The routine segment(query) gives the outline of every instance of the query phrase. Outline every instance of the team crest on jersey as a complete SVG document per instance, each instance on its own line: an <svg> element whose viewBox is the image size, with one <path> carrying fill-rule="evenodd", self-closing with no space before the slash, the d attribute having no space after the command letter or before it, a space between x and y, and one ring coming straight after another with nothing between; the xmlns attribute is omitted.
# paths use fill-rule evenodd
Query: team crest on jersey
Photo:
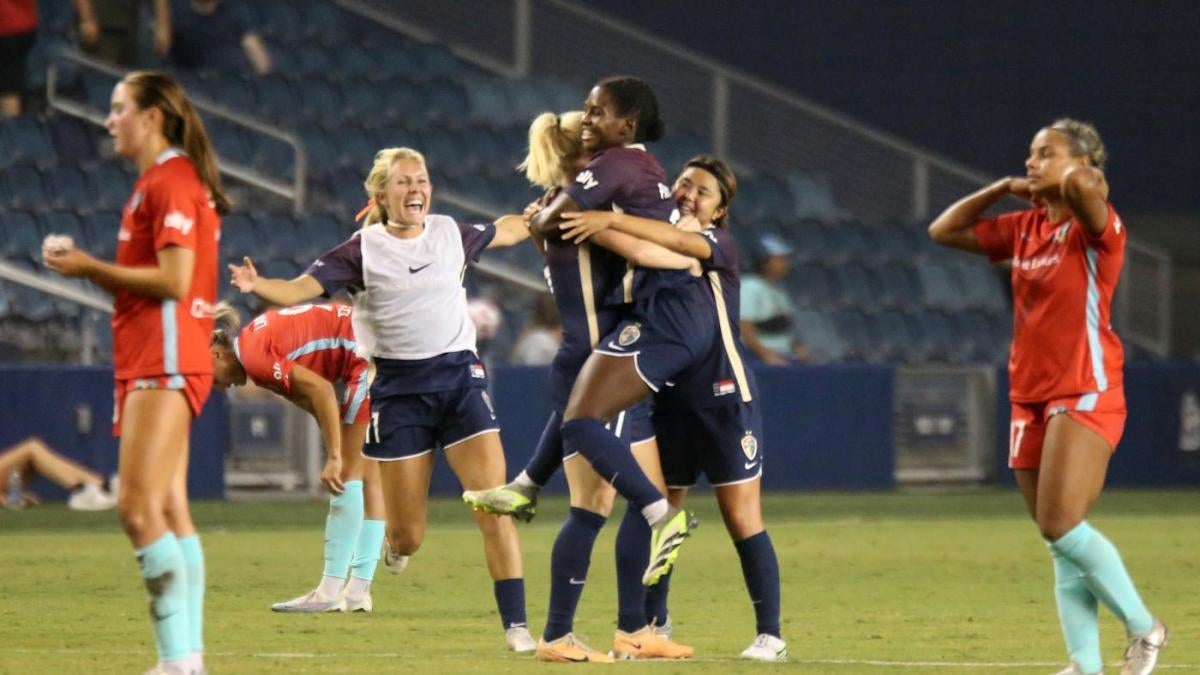
<svg viewBox="0 0 1200 675"><path fill-rule="evenodd" d="M636 342L641 337L640 326L637 324L631 324L622 329L618 337L618 344L622 347L626 347Z"/></svg>
<svg viewBox="0 0 1200 675"><path fill-rule="evenodd" d="M714 397L719 397L735 393L736 389L736 386L733 380L724 380L718 381L713 384L713 393Z"/></svg>
<svg viewBox="0 0 1200 675"><path fill-rule="evenodd" d="M486 375L485 370L482 364L476 363L470 365L470 376L474 379L485 379Z"/></svg>
<svg viewBox="0 0 1200 675"><path fill-rule="evenodd" d="M757 440L751 431L747 431L741 441L741 447L744 455L746 456L747 460L753 461L758 455L758 442Z"/></svg>

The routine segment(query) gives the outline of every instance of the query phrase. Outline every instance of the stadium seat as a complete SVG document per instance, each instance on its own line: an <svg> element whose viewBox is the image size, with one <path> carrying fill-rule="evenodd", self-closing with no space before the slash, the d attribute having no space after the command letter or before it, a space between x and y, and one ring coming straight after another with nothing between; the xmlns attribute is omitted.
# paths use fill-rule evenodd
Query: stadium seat
<svg viewBox="0 0 1200 675"><path fill-rule="evenodd" d="M88 208L95 203L95 199L89 187L81 170L72 166L58 166L47 170L43 173L43 182L46 188L47 203L56 208L65 208L77 205L82 208Z"/></svg>
<svg viewBox="0 0 1200 675"><path fill-rule="evenodd" d="M9 209L0 211L0 255L6 259L32 261L34 256L40 257L41 244L43 236L34 217L30 213Z"/></svg>
<svg viewBox="0 0 1200 675"><path fill-rule="evenodd" d="M0 193L8 207L18 209L26 209L43 208L49 205L49 200L46 193L42 176L38 170L30 166L17 166L0 173Z"/></svg>
<svg viewBox="0 0 1200 675"><path fill-rule="evenodd" d="M64 158L69 158L72 164L91 162L97 158L97 141L103 129L76 118L63 115L58 115L51 119L49 130L53 145L59 157Z"/></svg>
<svg viewBox="0 0 1200 675"><path fill-rule="evenodd" d="M6 120L0 122L0 136L3 140L0 144L4 151L0 156L0 169L16 166L27 166L46 167L57 163L57 157L52 143L45 127L32 116L27 115ZM108 107L106 98L104 109Z"/></svg>
<svg viewBox="0 0 1200 675"><path fill-rule="evenodd" d="M120 168L111 164L95 166L85 174L85 178L89 185L89 193L94 197L96 209L121 209L131 194L132 182Z"/></svg>

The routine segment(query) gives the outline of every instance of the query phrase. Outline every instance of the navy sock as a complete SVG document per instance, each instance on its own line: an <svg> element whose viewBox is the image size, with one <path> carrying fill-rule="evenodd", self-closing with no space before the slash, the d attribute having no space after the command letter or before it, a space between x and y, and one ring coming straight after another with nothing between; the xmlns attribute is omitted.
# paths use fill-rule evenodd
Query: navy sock
<svg viewBox="0 0 1200 675"><path fill-rule="evenodd" d="M746 586L752 601L756 617L756 633L780 637L780 579L778 562L773 545L766 531L757 534L735 543L742 567Z"/></svg>
<svg viewBox="0 0 1200 675"><path fill-rule="evenodd" d="M543 637L547 642L560 638L573 630L573 618L586 580L592 551L596 539L606 520L604 516L573 506L554 543L551 560L551 584L549 610Z"/></svg>
<svg viewBox="0 0 1200 675"><path fill-rule="evenodd" d="M579 452L589 461L598 474L613 485L619 494L632 503L639 510L662 499L662 494L641 469L628 446L624 444L597 419L581 418L566 422L561 428L565 452Z"/></svg>
<svg viewBox="0 0 1200 675"><path fill-rule="evenodd" d="M648 622L658 626L664 626L669 618L668 605L668 599L670 580L673 573L673 569L665 575L654 586L646 587L645 602L645 615Z"/></svg>
<svg viewBox="0 0 1200 675"><path fill-rule="evenodd" d="M563 458L563 443L561 431L562 422L560 414L556 411L551 414L533 454L524 469L525 473L536 483L540 486L545 486L562 464Z"/></svg>
<svg viewBox="0 0 1200 675"><path fill-rule="evenodd" d="M524 582L522 578L494 581L494 593L498 609L505 629L527 626L527 620L525 606L525 595Z"/></svg>
<svg viewBox="0 0 1200 675"><path fill-rule="evenodd" d="M643 584L642 577L649 559L651 531L645 518L633 506L628 506L620 525L616 536L615 547L618 599L618 629L627 632L634 632L647 625L646 606L646 588Z"/></svg>

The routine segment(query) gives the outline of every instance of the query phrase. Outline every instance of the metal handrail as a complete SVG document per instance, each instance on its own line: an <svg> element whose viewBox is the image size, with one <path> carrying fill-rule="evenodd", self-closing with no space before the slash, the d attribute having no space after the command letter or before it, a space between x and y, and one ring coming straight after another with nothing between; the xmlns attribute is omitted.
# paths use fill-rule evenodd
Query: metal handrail
<svg viewBox="0 0 1200 675"><path fill-rule="evenodd" d="M0 260L0 278L24 285L76 303L92 309L112 314L113 310L112 303L99 294L82 290L67 284L60 280L26 271L4 260Z"/></svg>
<svg viewBox="0 0 1200 675"><path fill-rule="evenodd" d="M189 93L189 98L196 107L205 112L288 144L294 152L294 175L290 185L264 174L253 168L218 157L218 168L222 173L278 195L293 202L294 213L303 213L306 201L307 156L302 139L292 133L286 132L214 102L206 98ZM57 90L59 65L52 57L47 67L47 101L51 108L82 119L99 126L103 127L105 115L87 106L60 96ZM61 49L54 55L61 58L117 78L123 78L129 71L102 62L70 49Z"/></svg>

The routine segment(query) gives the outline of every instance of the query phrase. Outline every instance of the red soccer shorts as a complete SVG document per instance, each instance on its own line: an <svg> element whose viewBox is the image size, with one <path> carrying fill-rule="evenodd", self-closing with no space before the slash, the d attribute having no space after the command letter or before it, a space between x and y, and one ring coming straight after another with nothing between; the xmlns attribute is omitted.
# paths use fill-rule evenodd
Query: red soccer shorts
<svg viewBox="0 0 1200 675"><path fill-rule="evenodd" d="M1040 464L1047 423L1056 414L1067 414L1073 420L1087 427L1102 437L1114 451L1123 433L1127 414L1123 388L1116 388L1108 391L1052 400L1048 402L1028 403L1012 402L1009 444L1009 468L1014 469L1038 469Z"/></svg>
<svg viewBox="0 0 1200 675"><path fill-rule="evenodd" d="M212 389L213 377L210 373L202 375L182 375L142 377L115 381L114 392L113 435L119 437L121 433L121 416L127 394L137 390L157 389L182 391L186 398L194 419L199 415Z"/></svg>

